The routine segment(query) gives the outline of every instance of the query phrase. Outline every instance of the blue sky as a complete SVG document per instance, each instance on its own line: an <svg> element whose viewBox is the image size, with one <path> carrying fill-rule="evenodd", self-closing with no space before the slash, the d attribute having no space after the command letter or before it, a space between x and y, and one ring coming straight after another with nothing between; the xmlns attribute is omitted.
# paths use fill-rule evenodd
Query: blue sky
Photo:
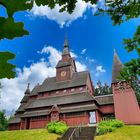
<svg viewBox="0 0 140 140"><path fill-rule="evenodd" d="M16 94L18 94L26 88L25 85L29 82L33 81L27 76L23 82L21 76L25 76L25 68L30 69L37 64L44 63L42 62L48 63L52 60L54 60L49 58L53 56L54 48L58 55L63 47L63 45L65 34L67 34L71 51L77 56L76 60L80 63L80 66L85 69L85 65L91 73L92 78L94 85L100 79L104 84L105 80L110 85L112 71L113 53L113 49L115 48L123 63L127 62L132 58L137 58L136 52L129 54L125 51L123 47L122 40L124 38L132 37L135 31L138 24L138 20L134 20L124 23L120 26L114 26L109 16L105 15L93 16L93 7L83 9L82 15L81 13L77 15L76 10L74 16L67 19L67 13L64 18L64 19L57 14L57 13L49 11L52 14L46 15L36 14L34 10L32 13L26 12L20 12L15 15L16 21L22 21L25 23L25 27L30 33L30 35L19 38L13 40L9 40L5 39L0 42L0 51L4 51L8 50L16 54L16 59L12 61L18 68L17 73L17 78L10 81L3 79L2 83L15 81L15 85L23 88L17 89L20 92ZM33 74L31 79L35 79L39 77L39 82L44 79L37 76L42 72L40 68L39 74ZM53 47L46 50L48 51L40 51L45 47L47 48L48 46L52 46ZM65 22L62 27L61 21L59 21L60 17ZM16 85L17 83L17 79L22 81L20 85ZM18 96L17 102L19 101L23 95ZM5 15L5 11L3 9L1 15ZM15 101L13 99L8 99L12 102L9 106ZM82 50L85 50L84 54L81 54ZM53 18L53 13L55 13L55 17ZM3 92L7 92L5 88ZM14 106L13 109L14 109L18 106ZM43 57L46 60L42 60ZM46 76L51 76L50 72L49 75ZM49 64L52 66L52 63ZM27 73L31 73L31 71ZM82 64L84 67L81 66Z"/></svg>

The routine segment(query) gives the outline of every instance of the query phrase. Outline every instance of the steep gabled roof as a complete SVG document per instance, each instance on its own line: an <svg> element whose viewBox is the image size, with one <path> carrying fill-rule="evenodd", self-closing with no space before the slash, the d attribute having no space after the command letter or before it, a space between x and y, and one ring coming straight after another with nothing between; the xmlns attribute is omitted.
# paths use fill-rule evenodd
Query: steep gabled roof
<svg viewBox="0 0 140 140"><path fill-rule="evenodd" d="M56 104L57 105L69 104L74 103L78 103L83 102L90 101L94 100L93 96L92 96L88 93L84 92L82 93L70 94L58 96L53 97L41 98L34 100L35 101L31 103L26 109L36 108L45 107L52 106Z"/></svg>
<svg viewBox="0 0 140 140"><path fill-rule="evenodd" d="M124 66L120 60L115 50L114 51L114 59L112 73L112 83L118 82L117 81L119 75L120 77L120 72Z"/></svg>
<svg viewBox="0 0 140 140"><path fill-rule="evenodd" d="M40 87L39 91L38 92L52 91L57 90L64 89L68 88L77 87L81 86L86 85L87 79L87 77L89 73L86 71L84 72L78 72L74 73L71 79L72 80L67 81L59 82L56 81L56 77L51 78L47 78Z"/></svg>

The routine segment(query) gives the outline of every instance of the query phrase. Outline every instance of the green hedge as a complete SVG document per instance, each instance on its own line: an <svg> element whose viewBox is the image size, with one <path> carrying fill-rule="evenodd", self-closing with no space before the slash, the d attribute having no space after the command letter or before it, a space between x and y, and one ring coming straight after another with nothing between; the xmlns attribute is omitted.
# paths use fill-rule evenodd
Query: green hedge
<svg viewBox="0 0 140 140"><path fill-rule="evenodd" d="M110 120L108 121L101 121L98 126L97 131L97 135L101 135L105 134L109 132L111 132L120 127L123 127L124 125L124 123L122 121L118 120Z"/></svg>
<svg viewBox="0 0 140 140"><path fill-rule="evenodd" d="M67 131L68 127L65 122L52 122L48 123L46 127L50 133L63 134Z"/></svg>

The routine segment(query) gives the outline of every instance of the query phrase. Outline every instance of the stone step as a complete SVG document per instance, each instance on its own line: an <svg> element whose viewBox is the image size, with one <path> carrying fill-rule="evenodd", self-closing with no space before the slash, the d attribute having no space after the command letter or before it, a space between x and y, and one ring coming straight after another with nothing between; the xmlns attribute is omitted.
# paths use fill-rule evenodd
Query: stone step
<svg viewBox="0 0 140 140"><path fill-rule="evenodd" d="M78 128L69 128L66 132L62 137L63 138L59 138L56 140L68 140L75 129L75 132L73 136L73 140L94 140L96 133L96 127L84 127L80 128L76 127Z"/></svg>
<svg viewBox="0 0 140 140"><path fill-rule="evenodd" d="M75 128L73 127L74 128L69 128L62 137L63 138L59 138L56 140L68 140L68 139Z"/></svg>

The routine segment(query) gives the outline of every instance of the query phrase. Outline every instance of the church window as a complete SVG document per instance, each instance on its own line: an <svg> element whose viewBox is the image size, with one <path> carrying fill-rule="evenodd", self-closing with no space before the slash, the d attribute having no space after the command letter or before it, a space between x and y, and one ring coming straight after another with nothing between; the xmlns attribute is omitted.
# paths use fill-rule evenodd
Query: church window
<svg viewBox="0 0 140 140"><path fill-rule="evenodd" d="M63 90L63 93L66 93L67 91L68 90Z"/></svg>
<svg viewBox="0 0 140 140"><path fill-rule="evenodd" d="M80 87L80 91L83 91L83 87Z"/></svg>
<svg viewBox="0 0 140 140"><path fill-rule="evenodd" d="M74 88L70 90L73 92L76 90Z"/></svg>
<svg viewBox="0 0 140 140"><path fill-rule="evenodd" d="M44 93L40 93L41 98L43 95L44 97Z"/></svg>
<svg viewBox="0 0 140 140"><path fill-rule="evenodd" d="M56 94L59 94L59 91L56 91Z"/></svg>

